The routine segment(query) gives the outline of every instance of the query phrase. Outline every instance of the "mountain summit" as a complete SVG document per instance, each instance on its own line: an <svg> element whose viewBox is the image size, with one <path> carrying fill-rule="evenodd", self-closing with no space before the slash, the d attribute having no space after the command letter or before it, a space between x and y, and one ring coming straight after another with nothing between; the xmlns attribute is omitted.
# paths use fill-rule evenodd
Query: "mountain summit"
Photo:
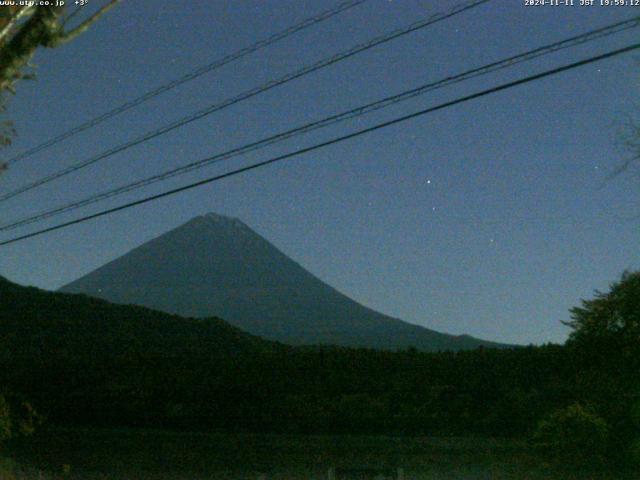
<svg viewBox="0 0 640 480"><path fill-rule="evenodd" d="M126 254L62 288L64 292L85 294L122 304L135 304L188 317L220 317L252 334L290 344L329 344L386 349L414 347L426 351L471 349L480 346L500 346L465 335L453 336L437 332L387 316L361 305L320 280L255 232L240 220L215 214L208 214L194 219L138 247Z"/></svg>

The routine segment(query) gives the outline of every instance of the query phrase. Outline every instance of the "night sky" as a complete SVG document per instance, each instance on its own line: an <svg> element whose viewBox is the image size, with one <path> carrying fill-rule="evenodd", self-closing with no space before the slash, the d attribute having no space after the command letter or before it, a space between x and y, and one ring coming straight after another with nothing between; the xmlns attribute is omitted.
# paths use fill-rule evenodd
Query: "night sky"
<svg viewBox="0 0 640 480"><path fill-rule="evenodd" d="M606 180L627 155L616 136L627 116L637 115L639 53L631 53L456 106L287 161L139 207L0 248L0 274L16 282L53 290L196 216L211 212L238 217L318 277L356 300L383 313L444 332L515 343L563 342L569 332L560 322L569 318L568 309L618 278L625 269L640 269L640 178L629 173ZM639 14L640 7L524 6L524 0L496 0L477 8L294 81L3 203L0 218L3 223L220 152L358 105ZM162 84L339 3L332 0L211 1L125 0L78 40L55 50L41 50L35 57L37 80L21 82L8 108L19 134L12 147L1 151L7 158ZM457 5L453 1L371 0L360 6L167 93L127 113L16 164L0 178L0 191L8 191L219 101L393 29ZM638 40L638 28L429 94L384 110L44 222L0 235L4 239L264 159L520 77L630 44Z"/></svg>

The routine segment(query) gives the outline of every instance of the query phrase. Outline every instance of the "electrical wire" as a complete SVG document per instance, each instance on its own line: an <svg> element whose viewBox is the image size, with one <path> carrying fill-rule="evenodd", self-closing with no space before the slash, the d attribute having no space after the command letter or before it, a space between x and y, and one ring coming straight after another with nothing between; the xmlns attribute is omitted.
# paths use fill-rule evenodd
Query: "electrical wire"
<svg viewBox="0 0 640 480"><path fill-rule="evenodd" d="M476 0L456 6L446 13L435 14L425 19L418 21L362 44L357 45L345 51L324 59L261 85L187 116L170 124L144 134L134 139L81 162L58 171L10 192L0 195L0 201L5 201L18 195L75 172L104 159L160 136L190 123L276 87L346 59L377 46L393 40L459 14L488 2L492 0Z"/></svg>
<svg viewBox="0 0 640 480"><path fill-rule="evenodd" d="M513 56L434 82L428 83L392 96L291 129L219 154L178 167L125 185L18 220L0 226L0 231L10 230L49 218L156 183L180 175L245 154L311 131L323 128L385 108L437 89L501 70L523 62L602 38L633 28L640 26L640 16L619 22Z"/></svg>
<svg viewBox="0 0 640 480"><path fill-rule="evenodd" d="M61 142L73 136L96 126L111 118L131 109L176 87L186 83L250 54L274 44L296 33L326 20L338 14L364 3L369 0L351 0L338 5L317 15L313 16L255 43L198 68L172 81L147 92L142 95L66 131L11 158L5 162L9 166ZM82 9L78 8L65 19L66 23Z"/></svg>
<svg viewBox="0 0 640 480"><path fill-rule="evenodd" d="M636 50L640 48L640 42L632 45L602 54L526 77L431 107L421 110L342 136L263 161L176 188L115 207L23 235L0 242L0 247L87 221L150 202L220 180L263 167L354 138L434 112L534 81L589 64Z"/></svg>

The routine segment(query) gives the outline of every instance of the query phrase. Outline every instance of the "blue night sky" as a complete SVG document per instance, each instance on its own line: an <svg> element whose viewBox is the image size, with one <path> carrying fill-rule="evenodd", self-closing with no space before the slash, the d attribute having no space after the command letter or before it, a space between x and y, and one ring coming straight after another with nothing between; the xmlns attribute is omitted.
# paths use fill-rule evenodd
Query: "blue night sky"
<svg viewBox="0 0 640 480"><path fill-rule="evenodd" d="M211 212L238 217L320 278L356 300L383 313L444 332L518 343L564 342L568 331L560 322L569 318L568 309L597 289L604 290L626 269L640 269L640 180L631 173L605 180L627 155L615 135L627 115L637 115L639 53L631 53L456 106L287 161L122 212L0 248L0 274L19 283L53 290L198 215ZM640 7L524 6L524 0L494 1L316 72L3 203L0 219L3 223L223 151L306 122L638 14ZM20 83L8 109L19 135L12 147L2 152L7 158L162 84L339 3L333 0L210 1L125 0L78 40L56 50L40 51L35 57L37 80ZM371 0L360 6L182 86L116 118L16 164L0 178L0 191L11 190L219 101L376 36L456 5L453 1ZM520 77L637 42L636 29L431 93L381 111L34 225L0 235L4 239L264 159Z"/></svg>

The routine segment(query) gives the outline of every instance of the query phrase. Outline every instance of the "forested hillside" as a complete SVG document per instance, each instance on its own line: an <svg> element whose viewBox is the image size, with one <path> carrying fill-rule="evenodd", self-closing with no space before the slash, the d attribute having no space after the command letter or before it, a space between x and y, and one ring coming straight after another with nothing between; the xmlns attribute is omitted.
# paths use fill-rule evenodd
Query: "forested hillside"
<svg viewBox="0 0 640 480"><path fill-rule="evenodd" d="M557 424L577 422L576 435L584 435L579 428L605 425L602 436L593 440L627 448L638 435L633 417L638 398L640 352L637 331L637 299L639 274L628 275L616 288L624 291L574 310L574 334L567 346L553 345L512 349L481 349L463 352L424 353L411 349L395 352L335 347L290 347L261 340L215 319L205 320L185 319L138 307L114 305L81 295L54 293L18 286L3 279L0 286L1 385L28 397L52 423L94 426L140 426L223 431L489 435L496 436L524 436L537 432L539 441L562 449L573 444L573 436L557 446ZM590 314L614 309L619 298L626 298L622 312L635 322L609 324L612 328L589 334L579 322L598 330Z"/></svg>

